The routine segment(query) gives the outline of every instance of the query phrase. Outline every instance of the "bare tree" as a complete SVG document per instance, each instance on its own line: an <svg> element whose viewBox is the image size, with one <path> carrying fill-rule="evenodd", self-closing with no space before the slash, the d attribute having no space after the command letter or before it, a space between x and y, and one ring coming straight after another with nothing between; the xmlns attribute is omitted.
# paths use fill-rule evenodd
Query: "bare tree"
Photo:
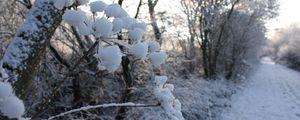
<svg viewBox="0 0 300 120"><path fill-rule="evenodd" d="M148 0L148 4L149 12L150 16L151 24L154 34L156 41L157 41L161 44L162 44L161 35L160 29L159 28L157 24L157 19L155 13L155 6L157 5L158 1L159 0L153 0L155 1L151 0Z"/></svg>

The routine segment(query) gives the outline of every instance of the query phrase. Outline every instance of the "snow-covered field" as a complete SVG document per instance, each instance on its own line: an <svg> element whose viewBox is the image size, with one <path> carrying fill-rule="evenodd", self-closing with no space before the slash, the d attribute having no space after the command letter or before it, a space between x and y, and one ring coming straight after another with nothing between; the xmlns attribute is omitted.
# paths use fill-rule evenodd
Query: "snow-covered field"
<svg viewBox="0 0 300 120"><path fill-rule="evenodd" d="M249 84L245 88L245 89L232 96L231 106L228 110L224 110L221 116L221 120L300 120L300 73L280 65L275 64L269 61L264 61L249 79Z"/></svg>

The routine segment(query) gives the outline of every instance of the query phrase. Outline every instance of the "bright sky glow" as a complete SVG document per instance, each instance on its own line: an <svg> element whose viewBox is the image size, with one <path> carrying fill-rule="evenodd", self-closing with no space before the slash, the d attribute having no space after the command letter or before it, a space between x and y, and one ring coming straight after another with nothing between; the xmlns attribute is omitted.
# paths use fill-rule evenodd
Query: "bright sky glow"
<svg viewBox="0 0 300 120"><path fill-rule="evenodd" d="M267 23L267 27L269 30L269 35L273 35L274 31L278 28L286 27L293 23L300 23L300 16L299 11L300 13L300 6L299 8L300 2L300 0L279 0L280 7L279 12L279 16L276 18L272 20L271 20Z"/></svg>

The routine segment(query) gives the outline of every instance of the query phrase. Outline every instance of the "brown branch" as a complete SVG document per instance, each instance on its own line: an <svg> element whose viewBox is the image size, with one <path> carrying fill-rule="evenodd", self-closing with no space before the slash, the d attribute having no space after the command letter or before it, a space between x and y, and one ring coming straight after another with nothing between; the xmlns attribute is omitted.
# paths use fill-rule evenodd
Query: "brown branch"
<svg viewBox="0 0 300 120"><path fill-rule="evenodd" d="M50 43L49 46L48 46L50 50L53 54L56 59L62 64L66 66L68 68L72 67L71 66L58 52Z"/></svg>
<svg viewBox="0 0 300 120"><path fill-rule="evenodd" d="M134 18L136 19L138 16L140 9L140 8L142 5L142 0L140 0L138 5L136 13Z"/></svg>

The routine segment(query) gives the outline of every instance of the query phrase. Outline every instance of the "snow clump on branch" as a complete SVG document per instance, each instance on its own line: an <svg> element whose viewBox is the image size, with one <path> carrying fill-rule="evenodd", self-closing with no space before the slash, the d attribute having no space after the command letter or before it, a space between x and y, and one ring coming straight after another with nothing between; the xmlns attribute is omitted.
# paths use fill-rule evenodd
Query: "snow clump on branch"
<svg viewBox="0 0 300 120"><path fill-rule="evenodd" d="M102 1L96 1L92 2L89 4L91 12L96 13L97 12L101 12L105 11L108 5Z"/></svg>
<svg viewBox="0 0 300 120"><path fill-rule="evenodd" d="M148 51L148 45L145 43L140 43L132 45L129 47L129 53L138 58L142 59L146 59Z"/></svg>
<svg viewBox="0 0 300 120"><path fill-rule="evenodd" d="M118 69L119 66L122 60L122 54L120 48L117 46L109 46L104 48L100 48L98 49L98 53L99 54L95 55L98 59L99 60L98 63L98 68L104 70L102 69L106 69L110 72L113 72Z"/></svg>
<svg viewBox="0 0 300 120"><path fill-rule="evenodd" d="M8 78L8 76L2 66L2 60L0 60L0 81L0 113L8 117L9 118L15 118L22 119L22 117L25 111L25 107L23 101L19 99L19 98L14 95L13 90L13 89L10 83L6 82Z"/></svg>
<svg viewBox="0 0 300 120"><path fill-rule="evenodd" d="M172 93L174 86L171 84L166 84L167 78L168 80L167 76L155 76L154 81L155 86L154 90L154 94L157 98L161 104L163 108L166 112L169 117L173 120L184 120L184 119L181 112L181 104L178 99L176 99Z"/></svg>

